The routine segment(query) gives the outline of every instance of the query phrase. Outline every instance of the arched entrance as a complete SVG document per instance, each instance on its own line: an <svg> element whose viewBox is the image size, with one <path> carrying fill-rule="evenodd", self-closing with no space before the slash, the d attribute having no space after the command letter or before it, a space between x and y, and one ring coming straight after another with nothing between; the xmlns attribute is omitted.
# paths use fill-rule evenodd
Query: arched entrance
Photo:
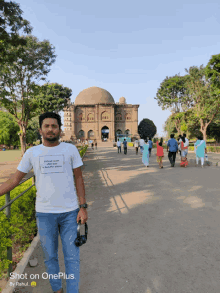
<svg viewBox="0 0 220 293"><path fill-rule="evenodd" d="M105 127L102 127L101 132L102 141L105 141L109 139L109 128L107 126L103 126Z"/></svg>

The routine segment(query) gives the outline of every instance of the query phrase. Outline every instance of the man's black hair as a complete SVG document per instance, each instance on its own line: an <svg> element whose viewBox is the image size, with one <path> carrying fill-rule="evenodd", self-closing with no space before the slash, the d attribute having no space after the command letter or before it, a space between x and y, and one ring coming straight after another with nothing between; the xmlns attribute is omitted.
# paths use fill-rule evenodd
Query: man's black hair
<svg viewBox="0 0 220 293"><path fill-rule="evenodd" d="M186 134L184 132L183 136L186 137Z"/></svg>
<svg viewBox="0 0 220 293"><path fill-rule="evenodd" d="M42 114L39 117L39 121L40 129L42 129L43 120L46 118L52 118L57 119L58 125L59 125L59 129L61 129L61 117L60 115L53 112L46 112Z"/></svg>
<svg viewBox="0 0 220 293"><path fill-rule="evenodd" d="M197 136L198 140L203 140L203 136L199 135Z"/></svg>
<svg viewBox="0 0 220 293"><path fill-rule="evenodd" d="M174 138L174 134L172 134L171 133L170 138Z"/></svg>

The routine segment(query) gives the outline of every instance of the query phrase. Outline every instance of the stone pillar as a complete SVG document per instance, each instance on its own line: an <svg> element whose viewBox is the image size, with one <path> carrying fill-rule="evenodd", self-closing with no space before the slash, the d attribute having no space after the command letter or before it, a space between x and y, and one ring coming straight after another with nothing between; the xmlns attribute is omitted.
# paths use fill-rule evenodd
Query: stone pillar
<svg viewBox="0 0 220 293"><path fill-rule="evenodd" d="M72 133L73 139L76 140L76 128L75 113L75 107L76 106L72 105L71 114L71 119Z"/></svg>
<svg viewBox="0 0 220 293"><path fill-rule="evenodd" d="M138 111L139 105L135 105L133 108L134 125L135 125L134 131L133 135L134 133L134 136L138 135Z"/></svg>
<svg viewBox="0 0 220 293"><path fill-rule="evenodd" d="M100 140L100 136L99 123L99 105L95 105L95 125L96 133L96 137L95 137L98 142Z"/></svg>
<svg viewBox="0 0 220 293"><path fill-rule="evenodd" d="M88 134L88 129L87 118L88 110L87 112L87 107L85 107L85 131L84 129L85 133L85 139L88 140L89 139Z"/></svg>
<svg viewBox="0 0 220 293"><path fill-rule="evenodd" d="M112 140L116 141L115 140L115 107L113 104L112 111L112 118L113 116L112 125Z"/></svg>
<svg viewBox="0 0 220 293"><path fill-rule="evenodd" d="M111 118L110 126L109 139L112 143L112 141L114 138L114 108L115 107L111 106L110 111L110 120Z"/></svg>

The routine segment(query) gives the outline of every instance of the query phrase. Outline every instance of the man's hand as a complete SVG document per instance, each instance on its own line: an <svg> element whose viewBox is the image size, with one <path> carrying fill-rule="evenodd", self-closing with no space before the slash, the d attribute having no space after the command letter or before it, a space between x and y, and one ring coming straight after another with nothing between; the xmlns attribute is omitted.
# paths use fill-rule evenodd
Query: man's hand
<svg viewBox="0 0 220 293"><path fill-rule="evenodd" d="M81 224L85 224L83 223L87 222L88 218L87 211L85 208L80 208L80 209L77 216L77 222L78 224L79 220L81 220Z"/></svg>

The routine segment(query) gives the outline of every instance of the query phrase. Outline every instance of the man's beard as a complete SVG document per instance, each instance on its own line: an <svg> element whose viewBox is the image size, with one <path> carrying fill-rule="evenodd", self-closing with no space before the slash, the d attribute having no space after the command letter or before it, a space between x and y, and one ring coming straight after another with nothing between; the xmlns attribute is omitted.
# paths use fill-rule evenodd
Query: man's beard
<svg viewBox="0 0 220 293"><path fill-rule="evenodd" d="M51 135L47 135L44 137L44 141L45 140L49 142L54 142L58 141L60 137L59 134L57 135L53 135L49 136Z"/></svg>

